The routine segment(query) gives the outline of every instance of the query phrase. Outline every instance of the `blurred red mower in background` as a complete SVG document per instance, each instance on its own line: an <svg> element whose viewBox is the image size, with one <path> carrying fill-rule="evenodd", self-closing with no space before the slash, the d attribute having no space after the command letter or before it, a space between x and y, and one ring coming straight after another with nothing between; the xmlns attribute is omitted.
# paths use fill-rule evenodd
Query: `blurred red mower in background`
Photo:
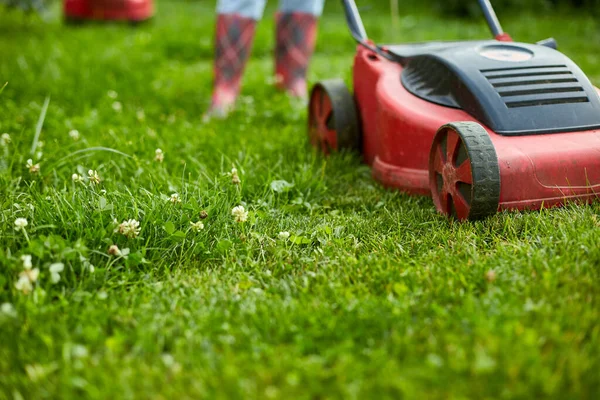
<svg viewBox="0 0 600 400"><path fill-rule="evenodd" d="M154 14L153 0L64 0L64 13L65 19L69 22L102 21L123 21L135 23L144 21L150 19Z"/></svg>
<svg viewBox="0 0 600 400"><path fill-rule="evenodd" d="M372 166L374 177L383 184L414 194L431 195L438 212L462 220L480 219L502 210L527 210L564 205L567 201L588 202L600 198L600 92L573 61L556 50L556 43L552 38L533 44L514 42L502 29L488 0L479 0L495 40L423 43L379 46L368 39L354 0L343 0L350 30L359 44L353 66L354 95L350 93L342 79L319 82L312 91L309 109L309 135L312 144L326 153L347 149L361 152L365 162Z"/></svg>

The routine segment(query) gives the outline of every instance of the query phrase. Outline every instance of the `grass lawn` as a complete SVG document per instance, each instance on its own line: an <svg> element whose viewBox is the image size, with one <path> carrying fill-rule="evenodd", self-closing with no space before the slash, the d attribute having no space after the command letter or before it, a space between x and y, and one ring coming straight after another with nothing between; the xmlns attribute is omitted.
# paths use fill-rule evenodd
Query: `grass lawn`
<svg viewBox="0 0 600 400"><path fill-rule="evenodd" d="M225 121L201 122L210 95L213 16L213 2L162 1L154 23L134 28L124 25L63 27L57 9L45 23L13 11L0 14L0 87L8 82L0 96L0 130L12 138L0 150L0 399L92 398L377 399L467 399L515 398L594 399L600 391L600 205L527 213L503 213L481 222L459 224L437 215L429 198L412 197L380 187L356 155L344 154L325 159L307 148L305 108L272 88L272 19L261 24L239 111ZM505 27L519 40L532 42L554 35L565 53L579 63L596 84L600 84L600 28L591 16L519 15L505 20ZM373 38L401 41L488 37L484 24L418 13L403 17L394 29L383 5L363 15ZM354 47L336 3L329 5L321 27L318 49L310 74L311 81L339 76L349 80ZM30 293L18 278L28 260L40 274ZM122 221L139 220L139 235L114 232ZM236 223L231 210L241 204L249 211L247 223ZM231 167L236 167L242 184L232 184ZM25 218L29 225L15 231L16 219ZM156 161L156 148L163 150L164 162ZM46 110L38 139L35 128Z"/></svg>

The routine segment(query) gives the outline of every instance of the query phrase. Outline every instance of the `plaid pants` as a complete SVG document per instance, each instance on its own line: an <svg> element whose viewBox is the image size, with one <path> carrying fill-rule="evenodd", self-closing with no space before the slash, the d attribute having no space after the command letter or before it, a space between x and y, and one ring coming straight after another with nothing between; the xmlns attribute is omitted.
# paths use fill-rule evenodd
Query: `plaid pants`
<svg viewBox="0 0 600 400"><path fill-rule="evenodd" d="M242 16L256 20L261 20L267 0L218 0L217 5L217 14L238 14ZM279 0L279 12L286 13L296 12L320 16L322 12L325 0Z"/></svg>

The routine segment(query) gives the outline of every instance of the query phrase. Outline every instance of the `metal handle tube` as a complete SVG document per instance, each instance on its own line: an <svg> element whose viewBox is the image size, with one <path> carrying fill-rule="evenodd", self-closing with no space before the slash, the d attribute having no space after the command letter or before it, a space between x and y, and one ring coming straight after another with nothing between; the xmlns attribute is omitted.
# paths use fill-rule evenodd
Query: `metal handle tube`
<svg viewBox="0 0 600 400"><path fill-rule="evenodd" d="M387 59L392 59L392 56L384 49L369 42L364 25L361 18L354 0L342 0L348 26L354 39L362 46Z"/></svg>
<svg viewBox="0 0 600 400"><path fill-rule="evenodd" d="M479 0L479 3L483 12L487 22L494 36L496 37L503 34L504 32L499 21L497 16L490 1L491 0Z"/></svg>
<svg viewBox="0 0 600 400"><path fill-rule="evenodd" d="M363 43L367 41L367 36L365 28L357 8L356 4L354 0L342 0L345 12L347 22L350 29L352 35L357 42Z"/></svg>

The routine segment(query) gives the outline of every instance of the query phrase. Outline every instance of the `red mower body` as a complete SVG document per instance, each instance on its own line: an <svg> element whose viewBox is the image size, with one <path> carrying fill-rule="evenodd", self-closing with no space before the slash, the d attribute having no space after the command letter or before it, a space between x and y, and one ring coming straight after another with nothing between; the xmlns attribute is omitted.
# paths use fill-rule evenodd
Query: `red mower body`
<svg viewBox="0 0 600 400"><path fill-rule="evenodd" d="M309 110L309 133L312 144L327 152L346 149L361 151L365 162L372 166L374 177L385 185L410 193L431 196L438 211L461 220L482 218L501 210L530 210L564 205L568 202L589 202L600 197L600 92L570 59L548 46L486 40L467 42L439 42L379 47L370 42L362 42L358 47L353 66L354 95L350 94L340 81L327 81L317 84L313 90Z"/></svg>
<svg viewBox="0 0 600 400"><path fill-rule="evenodd" d="M64 14L66 19L72 21L117 21L140 22L150 19L153 15L154 11L153 0L64 0Z"/></svg>
<svg viewBox="0 0 600 400"><path fill-rule="evenodd" d="M373 166L373 176L384 184L410 193L430 195L429 174L429 161L430 151L434 138L440 127L452 121L480 122L466 111L435 104L415 96L405 89L400 79L403 68L401 64L384 59L370 50L359 45L354 65L354 94L361 122L362 145L365 162ZM498 209L536 209L561 205L570 200L588 201L596 199L600 194L600 129L585 131L516 136L503 136L484 126L495 148L499 162L501 187Z"/></svg>

